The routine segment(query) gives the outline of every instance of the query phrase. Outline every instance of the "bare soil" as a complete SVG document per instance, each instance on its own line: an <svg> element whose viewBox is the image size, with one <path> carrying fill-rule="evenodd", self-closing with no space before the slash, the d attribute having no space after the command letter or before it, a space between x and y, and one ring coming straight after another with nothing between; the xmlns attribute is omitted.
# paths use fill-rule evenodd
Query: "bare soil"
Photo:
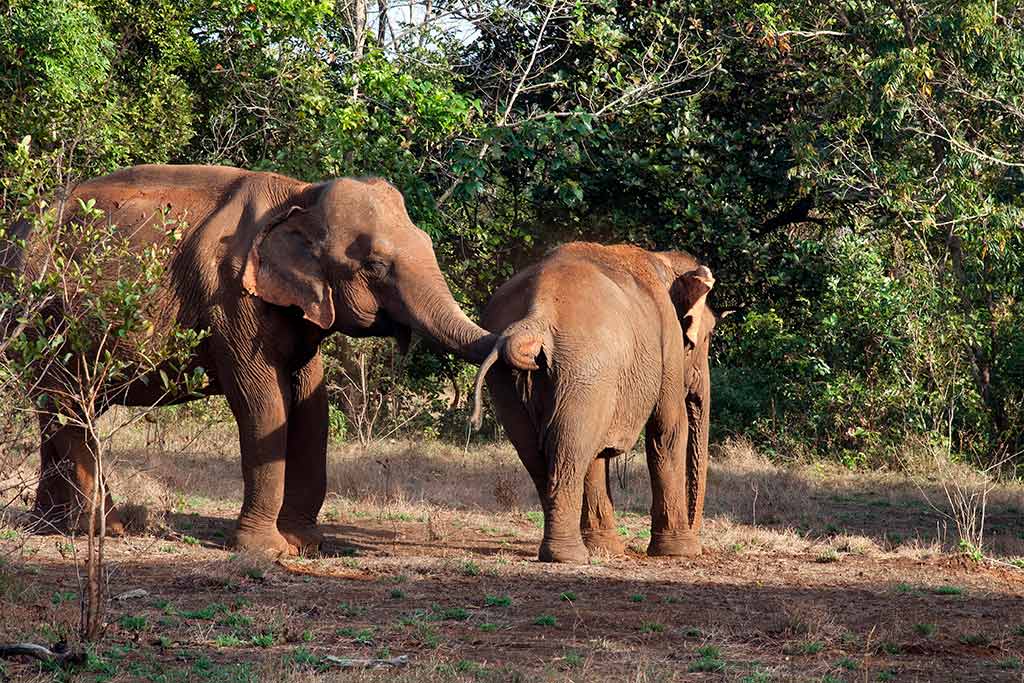
<svg viewBox="0 0 1024 683"><path fill-rule="evenodd" d="M953 551L957 537L943 511L941 486L920 486L901 476L773 467L739 444L719 448L711 475L705 554L687 561L655 560L643 555L648 525L642 458L635 458L623 468L617 501L630 550L625 558L597 558L588 566L549 565L534 560L540 537L536 502L511 450L490 445L463 449L433 445L383 444L367 453L347 447L331 453L331 493L322 517L329 540L321 557L269 560L225 549L240 498L237 464L227 430L183 451L160 455L138 435L121 446L115 487L144 533L108 541L109 595L142 588L146 596L111 601L106 634L85 667L53 672L30 660L10 660L0 665L10 680L212 681L441 680L664 681L1024 681L1024 572L1011 564L1024 546L1020 488L1004 487L990 494L988 524L994 557L977 563ZM81 539L25 534L13 514L0 528L0 641L52 642L71 636L77 625ZM388 658L408 656L400 670L344 671L328 658Z"/></svg>

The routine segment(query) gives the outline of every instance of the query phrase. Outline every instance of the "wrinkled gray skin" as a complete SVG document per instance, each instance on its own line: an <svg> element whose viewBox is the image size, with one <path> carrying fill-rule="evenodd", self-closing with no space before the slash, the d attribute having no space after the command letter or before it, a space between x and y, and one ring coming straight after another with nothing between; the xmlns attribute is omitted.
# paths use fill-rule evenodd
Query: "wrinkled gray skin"
<svg viewBox="0 0 1024 683"><path fill-rule="evenodd" d="M209 331L192 364L206 369L211 383L206 393L225 395L238 424L245 494L235 540L238 547L285 553L314 548L322 541L316 520L325 496L328 408L319 343L336 331L353 336L393 336L405 348L412 330L465 359L479 364L491 349L495 338L469 320L453 299L435 259L430 238L409 220L401 193L382 179L340 179L311 184L278 175L223 167L185 166L136 166L82 184L75 189L69 207L79 198L92 200L138 249L166 238L160 211L190 224L168 263L168 284L148 304L170 312L179 326ZM79 492L93 490L92 447L82 431L52 423L43 423L42 466L35 513L56 526L75 522L68 515L86 506ZM188 397L159 397L157 380L106 397L106 402L136 405L177 402ZM42 250L30 240L21 265L30 273L40 268ZM107 518L107 529L116 534L123 528L115 510Z"/></svg>
<svg viewBox="0 0 1024 683"><path fill-rule="evenodd" d="M714 282L711 271L685 252L647 252L636 247L574 243L557 248L539 263L521 272L497 290L483 314L484 327L503 333L478 374L474 420L479 425L480 393L485 378L498 417L536 485L546 520L539 557L542 561L587 562L592 551L620 554L624 548L616 530L608 477L609 459L633 447L644 427L652 490L650 555L679 556L699 554L707 466L710 393L708 347L715 319L705 300Z"/></svg>

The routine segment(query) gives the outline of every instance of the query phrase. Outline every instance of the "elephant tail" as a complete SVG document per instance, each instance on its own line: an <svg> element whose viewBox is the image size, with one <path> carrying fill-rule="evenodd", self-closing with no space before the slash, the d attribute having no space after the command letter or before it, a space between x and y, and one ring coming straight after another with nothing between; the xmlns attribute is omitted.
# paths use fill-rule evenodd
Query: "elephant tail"
<svg viewBox="0 0 1024 683"><path fill-rule="evenodd" d="M536 319L527 318L510 325L500 336L478 372L475 383L473 412L471 418L471 423L474 430L479 430L482 419L482 388L487 374L500 356L508 366L523 371L532 371L540 368L538 360L542 351L547 347L549 352L552 346L547 325Z"/></svg>

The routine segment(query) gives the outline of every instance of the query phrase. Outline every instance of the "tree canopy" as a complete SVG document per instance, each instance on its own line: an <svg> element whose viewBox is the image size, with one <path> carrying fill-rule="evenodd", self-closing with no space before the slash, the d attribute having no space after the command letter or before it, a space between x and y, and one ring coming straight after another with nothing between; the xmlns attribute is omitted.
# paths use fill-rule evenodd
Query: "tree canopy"
<svg viewBox="0 0 1024 683"><path fill-rule="evenodd" d="M5 224L57 187L128 164L155 162L234 164L314 180L332 176L380 174L401 187L414 221L430 233L452 288L469 308L482 304L496 285L559 241L581 239L690 250L708 262L718 279L712 302L724 314L715 339L715 431L749 436L781 458L806 453L838 458L853 467L894 462L912 447L940 448L979 465L1024 464L1024 377L1022 184L1024 176L1024 9L1015 3L859 0L796 2L438 0L396 4L358 0L7 0L0 8L0 137L5 158L0 179ZM453 372L454 362L416 355L403 382L420 392Z"/></svg>

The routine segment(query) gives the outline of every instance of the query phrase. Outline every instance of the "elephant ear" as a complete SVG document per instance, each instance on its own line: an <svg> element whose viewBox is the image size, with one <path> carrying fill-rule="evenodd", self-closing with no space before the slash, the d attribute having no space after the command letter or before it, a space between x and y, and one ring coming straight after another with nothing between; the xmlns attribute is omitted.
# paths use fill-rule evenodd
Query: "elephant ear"
<svg viewBox="0 0 1024 683"><path fill-rule="evenodd" d="M707 295L714 286L715 280L709 268L702 265L677 277L671 286L670 295L676 307L678 316L686 339L692 346L696 347L709 327L708 318L709 310L706 303Z"/></svg>
<svg viewBox="0 0 1024 683"><path fill-rule="evenodd" d="M243 271L242 285L247 292L271 304L288 307L295 306L302 310L305 318L325 330L333 327L335 316L332 290L325 275L320 256L320 250L310 235L307 210L298 206L292 206L267 220L255 239L249 251Z"/></svg>

